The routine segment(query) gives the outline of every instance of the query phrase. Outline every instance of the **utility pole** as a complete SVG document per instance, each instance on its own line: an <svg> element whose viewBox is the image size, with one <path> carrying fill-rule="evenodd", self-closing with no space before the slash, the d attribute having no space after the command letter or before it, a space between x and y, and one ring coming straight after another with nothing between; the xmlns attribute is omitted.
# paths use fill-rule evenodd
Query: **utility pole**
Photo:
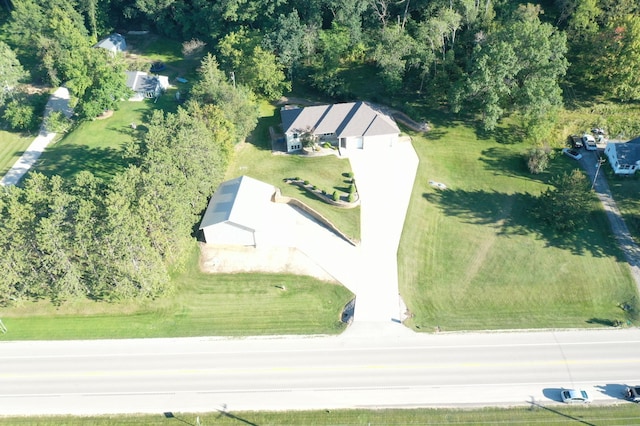
<svg viewBox="0 0 640 426"><path fill-rule="evenodd" d="M593 182L591 188L591 190L593 190L602 164L606 161L604 158L598 158L597 163L597 167Z"/></svg>

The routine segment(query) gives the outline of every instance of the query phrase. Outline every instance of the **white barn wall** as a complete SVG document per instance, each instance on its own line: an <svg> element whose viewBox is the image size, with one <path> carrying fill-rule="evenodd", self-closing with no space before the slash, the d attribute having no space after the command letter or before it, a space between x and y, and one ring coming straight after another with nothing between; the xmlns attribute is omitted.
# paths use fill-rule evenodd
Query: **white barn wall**
<svg viewBox="0 0 640 426"><path fill-rule="evenodd" d="M206 243L211 244L239 245L248 246L254 246L255 244L254 232L245 228L229 222L219 223L218 224L203 228L203 231Z"/></svg>

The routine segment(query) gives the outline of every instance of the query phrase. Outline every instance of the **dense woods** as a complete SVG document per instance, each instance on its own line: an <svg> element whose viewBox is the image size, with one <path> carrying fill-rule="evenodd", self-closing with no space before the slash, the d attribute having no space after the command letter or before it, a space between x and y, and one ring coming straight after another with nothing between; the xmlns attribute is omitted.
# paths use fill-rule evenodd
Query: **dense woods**
<svg viewBox="0 0 640 426"><path fill-rule="evenodd" d="M368 67L375 70L373 77L387 92L474 118L490 131L506 116L513 116L532 140L554 121L567 96L601 96L625 102L640 100L640 4L633 0L551 0L536 4L506 0L190 0L5 0L0 6L6 13L0 36L0 113L8 123L11 117L23 117L21 84L32 82L53 86L64 84L70 89L78 119L88 119L114 107L127 93L123 75L127 67L121 58L92 47L100 37L115 31L147 29L180 41L199 40L207 46L189 101L174 114L155 112L143 138L125 150L132 160L129 168L106 183L84 171L71 181L34 174L21 186L0 190L0 305L31 298L46 298L57 301L80 295L100 300L156 296L170 291L168 269L182 260L205 202L222 178L234 143L247 137L257 123L257 98L273 100L300 84L338 100L354 100L344 76L351 68ZM373 102L382 94L370 93Z"/></svg>

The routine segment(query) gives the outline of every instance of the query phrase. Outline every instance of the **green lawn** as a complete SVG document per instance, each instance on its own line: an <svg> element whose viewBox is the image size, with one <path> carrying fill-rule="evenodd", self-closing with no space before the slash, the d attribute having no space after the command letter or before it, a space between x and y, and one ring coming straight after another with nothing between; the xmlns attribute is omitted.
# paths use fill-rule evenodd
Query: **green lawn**
<svg viewBox="0 0 640 426"><path fill-rule="evenodd" d="M528 214L534 197L546 188L550 176L575 167L575 163L563 156L556 156L548 173L535 176L529 174L521 155L526 147L520 144L498 144L490 134L479 138L472 128L453 121L446 126L437 126L425 137L414 134L414 146L421 159L399 251L399 277L401 292L413 316L408 326L431 332L438 325L442 330L535 328L542 327L591 327L609 325L616 319L627 320L618 305L625 302L635 303L636 291L628 267L611 235L604 212L597 202L586 229L562 236L552 234ZM449 188L441 193L428 185L429 179L445 183Z"/></svg>
<svg viewBox="0 0 640 426"><path fill-rule="evenodd" d="M320 213L334 224L339 229L354 240L360 240L360 208L342 209L328 205L306 191L296 186L283 183L283 179L297 177L331 193L335 190L347 192L349 185L343 174L352 171L350 163L347 159L337 157L333 155L312 158L295 155L275 155L271 153L269 134L269 126L277 126L280 122L279 115L274 107L263 103L261 107L261 118L257 128L253 135L250 143L241 144L236 150L235 157L227 172L227 180L245 174L257 179L267 182L281 189L283 195L299 199Z"/></svg>
<svg viewBox="0 0 640 426"><path fill-rule="evenodd" d="M268 412L187 413L171 412L148 415L121 415L73 417L69 416L34 417L0 417L0 421L3 425L66 426L138 425L169 426L195 425L198 417L201 425L319 425L481 425L544 425L555 426L575 424L598 425L635 425L640 424L637 405L629 403L624 403L614 406L595 406L585 407L556 405L548 407L541 405L528 408L494 408L461 410L461 409L428 409L332 410L310 411Z"/></svg>
<svg viewBox="0 0 640 426"><path fill-rule="evenodd" d="M106 179L123 170L127 165L127 161L123 156L121 150L123 144L141 136L145 129L144 125L140 125L156 106L152 101L147 100L140 102L132 102L126 101L120 102L119 107L110 118L82 122L71 132L55 143L50 145L38 161L34 169L46 175L59 175L68 179L83 170L88 170L101 178ZM132 123L136 123L137 129L132 129Z"/></svg>
<svg viewBox="0 0 640 426"><path fill-rule="evenodd" d="M340 285L320 281L310 277L280 274L206 274L198 271L198 252L195 246L189 263L182 272L174 273L173 280L177 288L174 294L155 300L142 303L112 304L77 301L57 307L45 302L25 304L19 307L3 309L2 320L9 332L0 335L0 340L83 339L201 336L207 335L232 336L291 334L335 334L343 331L344 325L340 320L343 308L353 296L347 289Z"/></svg>
<svg viewBox="0 0 640 426"><path fill-rule="evenodd" d="M17 133L5 131L0 131L0 178L7 173L22 154L28 147L37 135L24 135Z"/></svg>

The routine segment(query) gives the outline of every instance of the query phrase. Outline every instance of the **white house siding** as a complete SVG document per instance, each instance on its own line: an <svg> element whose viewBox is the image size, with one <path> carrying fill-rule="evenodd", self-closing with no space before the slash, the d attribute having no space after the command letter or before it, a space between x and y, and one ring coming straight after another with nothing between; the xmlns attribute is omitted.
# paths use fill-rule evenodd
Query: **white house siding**
<svg viewBox="0 0 640 426"><path fill-rule="evenodd" d="M206 243L211 244L239 245L246 246L254 246L255 244L254 232L248 229L229 222L223 222L202 229Z"/></svg>
<svg viewBox="0 0 640 426"><path fill-rule="evenodd" d="M607 144L604 152L608 159L609 163L613 170L615 174L620 175L630 175L634 174L638 168L638 164L620 164L618 160L618 153L616 147L616 143L611 143L611 142Z"/></svg>

